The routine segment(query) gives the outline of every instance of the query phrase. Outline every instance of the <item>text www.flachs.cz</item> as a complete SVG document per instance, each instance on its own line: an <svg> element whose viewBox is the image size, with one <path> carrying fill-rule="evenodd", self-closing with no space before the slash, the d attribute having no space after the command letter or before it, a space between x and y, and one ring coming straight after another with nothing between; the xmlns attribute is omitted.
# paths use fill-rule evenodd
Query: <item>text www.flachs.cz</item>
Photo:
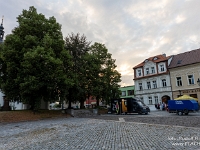
<svg viewBox="0 0 200 150"><path fill-rule="evenodd" d="M171 144L174 146L200 146L200 142L176 142Z"/></svg>

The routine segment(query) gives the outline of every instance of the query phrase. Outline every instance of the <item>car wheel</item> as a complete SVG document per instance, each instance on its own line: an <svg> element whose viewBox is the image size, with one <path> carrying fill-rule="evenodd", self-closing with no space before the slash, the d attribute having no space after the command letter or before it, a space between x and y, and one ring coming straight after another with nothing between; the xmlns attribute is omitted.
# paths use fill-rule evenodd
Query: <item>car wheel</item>
<svg viewBox="0 0 200 150"><path fill-rule="evenodd" d="M177 113L179 116L183 114L181 111L178 111Z"/></svg>
<svg viewBox="0 0 200 150"><path fill-rule="evenodd" d="M138 114L141 115L142 115L142 111L139 111Z"/></svg>
<svg viewBox="0 0 200 150"><path fill-rule="evenodd" d="M188 115L189 112L186 108L184 111L185 115Z"/></svg>

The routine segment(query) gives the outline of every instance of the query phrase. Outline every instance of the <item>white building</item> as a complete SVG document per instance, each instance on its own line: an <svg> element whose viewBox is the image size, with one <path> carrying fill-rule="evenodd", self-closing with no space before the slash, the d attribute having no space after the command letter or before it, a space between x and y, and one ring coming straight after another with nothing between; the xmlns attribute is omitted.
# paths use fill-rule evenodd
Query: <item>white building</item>
<svg viewBox="0 0 200 150"><path fill-rule="evenodd" d="M0 91L0 107L2 107L4 103L3 98L4 94Z"/></svg>
<svg viewBox="0 0 200 150"><path fill-rule="evenodd" d="M19 110L28 109L28 107L29 109L28 104L24 104L21 102L14 102L10 101L9 104L9 105L11 108L11 110ZM0 90L0 107L3 107L4 103L3 97L4 95Z"/></svg>
<svg viewBox="0 0 200 150"><path fill-rule="evenodd" d="M151 57L145 60L141 63L134 67L133 66L134 73L135 93L136 97L140 98L145 104L149 105L153 105L159 103L164 102L172 98L171 85L170 81L170 77L168 69L167 69L173 57L169 56L167 58L165 54L162 55L159 55Z"/></svg>

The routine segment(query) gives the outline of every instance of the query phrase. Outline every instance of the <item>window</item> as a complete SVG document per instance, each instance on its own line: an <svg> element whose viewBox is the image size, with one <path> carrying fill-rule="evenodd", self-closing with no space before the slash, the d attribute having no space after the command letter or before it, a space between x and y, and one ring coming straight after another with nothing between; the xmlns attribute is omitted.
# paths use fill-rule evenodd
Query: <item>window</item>
<svg viewBox="0 0 200 150"><path fill-rule="evenodd" d="M122 95L121 93L122 96L126 96L126 91L122 91Z"/></svg>
<svg viewBox="0 0 200 150"><path fill-rule="evenodd" d="M149 101L150 106L152 103L152 97L148 97Z"/></svg>
<svg viewBox="0 0 200 150"><path fill-rule="evenodd" d="M142 83L139 83L139 89L140 91L143 90Z"/></svg>
<svg viewBox="0 0 200 150"><path fill-rule="evenodd" d="M177 82L177 86L182 86L182 82L181 77L176 77Z"/></svg>
<svg viewBox="0 0 200 150"><path fill-rule="evenodd" d="M126 107L127 105L127 101L125 99L124 104Z"/></svg>
<svg viewBox="0 0 200 150"><path fill-rule="evenodd" d="M153 67L151 67L151 71L153 75L155 72L155 68Z"/></svg>
<svg viewBox="0 0 200 150"><path fill-rule="evenodd" d="M138 76L141 76L141 70L138 70Z"/></svg>
<svg viewBox="0 0 200 150"><path fill-rule="evenodd" d="M157 88L157 84L156 81L153 81L153 88Z"/></svg>
<svg viewBox="0 0 200 150"><path fill-rule="evenodd" d="M153 60L157 60L159 58L155 57L154 56Z"/></svg>
<svg viewBox="0 0 200 150"><path fill-rule="evenodd" d="M193 75L188 75L188 81L189 85L192 84L194 84L194 79Z"/></svg>
<svg viewBox="0 0 200 150"><path fill-rule="evenodd" d="M190 94L189 96L196 98L197 98L197 94Z"/></svg>
<svg viewBox="0 0 200 150"><path fill-rule="evenodd" d="M162 83L163 87L166 87L167 86L166 81L166 79L162 79Z"/></svg>
<svg viewBox="0 0 200 150"><path fill-rule="evenodd" d="M149 82L147 82L147 88L150 89L151 89L151 83Z"/></svg>
<svg viewBox="0 0 200 150"><path fill-rule="evenodd" d="M158 104L158 96L154 96L155 102L155 104Z"/></svg>
<svg viewBox="0 0 200 150"><path fill-rule="evenodd" d="M146 73L148 76L149 72L149 68L146 68Z"/></svg>
<svg viewBox="0 0 200 150"><path fill-rule="evenodd" d="M160 65L160 71L163 72L164 70L164 65Z"/></svg>
<svg viewBox="0 0 200 150"><path fill-rule="evenodd" d="M183 60L178 60L177 64L181 64L181 61Z"/></svg>
<svg viewBox="0 0 200 150"><path fill-rule="evenodd" d="M134 95L134 90L128 90L128 96L133 95Z"/></svg>

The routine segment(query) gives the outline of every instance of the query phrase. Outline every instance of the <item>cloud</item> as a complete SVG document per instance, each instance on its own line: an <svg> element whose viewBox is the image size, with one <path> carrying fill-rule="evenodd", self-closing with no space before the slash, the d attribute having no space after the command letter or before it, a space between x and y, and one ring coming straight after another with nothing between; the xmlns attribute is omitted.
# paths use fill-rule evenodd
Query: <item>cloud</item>
<svg viewBox="0 0 200 150"><path fill-rule="evenodd" d="M122 83L128 85L133 85L133 67L145 60L146 58L163 53L170 55L192 50L200 47L200 42L197 40L200 39L200 31L199 10L200 0L175 0L171 1L167 0L153 0L149 1L143 0L131 0L127 1L117 0L66 0L28 0L24 1L20 0L16 1L12 0L2 2L1 5L0 15L5 15L4 24L6 34L9 34L13 28L17 26L16 17L21 13L23 9L27 9L31 6L35 6L38 12L44 14L47 18L53 15L62 26L62 31L65 38L70 32L83 34L87 37L88 41L103 43L108 49L114 59L116 59L116 63L118 67L118 71L122 74Z"/></svg>

